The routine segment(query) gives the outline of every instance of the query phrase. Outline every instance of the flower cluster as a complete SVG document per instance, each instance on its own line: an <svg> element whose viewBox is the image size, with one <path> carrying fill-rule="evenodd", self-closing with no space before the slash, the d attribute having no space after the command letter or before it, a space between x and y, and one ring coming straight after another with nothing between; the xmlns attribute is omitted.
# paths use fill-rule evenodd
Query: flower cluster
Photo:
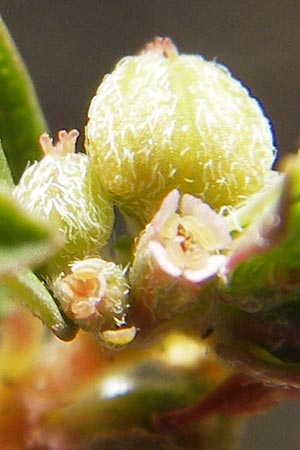
<svg viewBox="0 0 300 450"><path fill-rule="evenodd" d="M1 278L5 295L17 298L62 339L77 337L68 347L54 338L47 339L32 317L25 319L19 328L20 309L16 308L3 315L3 337L0 348L0 392L5 400L0 415L0 439L17 450L28 448L61 450L89 448L84 440L92 436L97 447L126 441L128 448L141 448L136 442L157 443L164 449L202 448L230 448L223 440L228 417L245 412L249 413L269 407L286 394L300 391L299 321L300 265L300 154L287 158L280 173L272 171L275 153L270 125L259 104L224 66L195 55L180 55L169 38L156 38L137 55L123 59L112 73L105 77L91 103L86 129L85 152L75 152L78 131L59 131L56 145L47 133L39 139L45 157L26 169L8 200L27 218L33 216L39 232L46 225L57 232L61 246L54 255L54 248L43 266L36 267L26 260L25 267ZM28 339L27 352L16 351L14 336L25 346ZM8 436L16 422L23 436ZM115 211L125 221L114 226ZM214 432L221 434L222 442L215 439ZM74 435L79 445L74 447Z"/></svg>
<svg viewBox="0 0 300 450"><path fill-rule="evenodd" d="M91 104L86 130L85 153L74 153L78 131L60 131L56 145L46 133L39 140L46 157L26 169L14 192L15 199L29 212L58 228L65 241L63 248L41 272L47 278L49 287L64 314L79 327L94 334L105 345L123 346L132 342L155 322L165 322L201 303L201 293L205 285L227 280L238 256L231 256L234 239L244 226L231 227L230 221L238 204L244 202L267 184L272 177L271 165L275 154L270 126L257 102L239 82L223 66L194 55L180 55L169 38L155 38L139 55L121 60L113 73L105 78ZM133 231L134 244L126 249L127 258L121 267L114 258L113 205L120 208ZM110 238L113 246L105 247Z"/></svg>

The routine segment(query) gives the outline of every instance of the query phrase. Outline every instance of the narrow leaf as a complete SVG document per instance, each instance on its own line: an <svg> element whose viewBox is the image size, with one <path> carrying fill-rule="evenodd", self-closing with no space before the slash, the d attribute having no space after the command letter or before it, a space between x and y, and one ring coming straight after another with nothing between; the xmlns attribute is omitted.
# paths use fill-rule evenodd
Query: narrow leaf
<svg viewBox="0 0 300 450"><path fill-rule="evenodd" d="M11 296L13 300L19 302L29 310L30 310L33 315L37 317L58 337L63 340L69 340L73 338L77 330L73 325L66 322L54 300L44 284L29 270L25 270L11 276L7 275L2 277L2 281L5 286L11 290Z"/></svg>
<svg viewBox="0 0 300 450"><path fill-rule="evenodd" d="M15 182L17 182L28 162L28 160L33 161L41 158L41 153L38 142L39 136L48 129L39 105L34 87L24 63L11 37L3 20L0 15L0 55L1 59L0 70L0 135L2 142Z"/></svg>
<svg viewBox="0 0 300 450"><path fill-rule="evenodd" d="M8 188L13 188L14 185L12 176L8 165L7 160L2 147L1 142L0 143L0 184Z"/></svg>

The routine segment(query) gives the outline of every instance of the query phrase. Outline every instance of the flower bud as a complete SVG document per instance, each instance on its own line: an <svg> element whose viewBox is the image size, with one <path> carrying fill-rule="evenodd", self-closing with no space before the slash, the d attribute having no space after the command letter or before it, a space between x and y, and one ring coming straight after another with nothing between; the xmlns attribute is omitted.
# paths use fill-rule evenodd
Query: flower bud
<svg viewBox="0 0 300 450"><path fill-rule="evenodd" d="M86 127L86 149L96 167L102 184L111 194L123 211L145 223L149 221L164 196L174 188L180 189L182 193L190 193L217 209L224 205L235 205L262 187L268 175L275 156L271 128L258 102L250 96L248 90L222 65L214 61L210 62L197 55L179 55L169 38L156 38L140 55L123 58L111 74L105 77L92 101L89 111L89 120Z"/></svg>
<svg viewBox="0 0 300 450"><path fill-rule="evenodd" d="M136 332L135 327L126 327L126 312L129 306L128 297L128 284L122 269L113 262L108 262L100 258L88 258L83 260L74 262L70 267L70 273L66 275L63 272L53 283L53 290L62 308L66 315L83 329L92 332L103 342L109 346L122 346L127 344L134 339Z"/></svg>
<svg viewBox="0 0 300 450"><path fill-rule="evenodd" d="M71 259L83 257L86 253L94 251L103 246L110 238L114 218L112 206L94 171L87 155L80 153L75 153L75 144L79 133L76 129L70 132L60 131L58 135L59 139L57 144L53 146L52 139L46 134L41 136L40 142L45 154L44 158L26 169L14 191L14 195L20 204L30 213L37 216L60 230L65 240L64 248L55 259L52 265L52 271L59 273Z"/></svg>

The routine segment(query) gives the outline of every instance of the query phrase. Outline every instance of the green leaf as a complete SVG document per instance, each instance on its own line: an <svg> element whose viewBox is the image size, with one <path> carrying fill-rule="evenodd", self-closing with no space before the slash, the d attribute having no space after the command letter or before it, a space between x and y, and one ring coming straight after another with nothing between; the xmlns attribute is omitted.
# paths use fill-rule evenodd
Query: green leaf
<svg viewBox="0 0 300 450"><path fill-rule="evenodd" d="M11 305L11 301L9 289L7 287L3 286L0 283L0 322L6 316L10 309Z"/></svg>
<svg viewBox="0 0 300 450"><path fill-rule="evenodd" d="M30 216L23 210L19 206L8 190L4 189L0 189L0 274L8 274L15 273L22 268L29 267L35 267L43 262L51 256L56 253L61 243L57 235L44 224L39 222Z"/></svg>
<svg viewBox="0 0 300 450"><path fill-rule="evenodd" d="M129 368L125 366L125 370L115 367L105 376L95 383L90 383L85 391L80 391L78 396L71 398L71 404L64 408L50 411L48 417L52 423L56 422L64 426L73 428L79 431L84 430L89 432L106 433L116 431L125 431L134 427L142 427L149 428L154 414L156 414L191 404L208 390L212 383L197 373L195 377L192 372L181 370L177 371L172 367L162 364L158 361L153 361L150 356L148 361L137 362ZM83 418L82 410L86 411Z"/></svg>
<svg viewBox="0 0 300 450"><path fill-rule="evenodd" d="M63 340L69 340L73 338L77 331L76 327L69 323L65 320L51 295L43 283L28 269L19 272L15 274L2 276L2 281L5 286L10 289L12 300L19 302L33 313L33 315L37 317L58 337Z"/></svg>
<svg viewBox="0 0 300 450"><path fill-rule="evenodd" d="M8 165L7 160L2 147L1 142L0 143L0 185L1 185L8 188L13 188L14 185L12 176Z"/></svg>
<svg viewBox="0 0 300 450"><path fill-rule="evenodd" d="M284 176L280 191L276 188L272 204L265 204L265 210L258 221L253 224L236 243L231 259L234 267L229 276L229 283L222 292L223 298L228 302L251 312L263 309L269 309L288 301L298 300L300 292L300 161L300 155L294 155L287 158L283 164Z"/></svg>
<svg viewBox="0 0 300 450"><path fill-rule="evenodd" d="M15 182L17 182L29 161L40 159L41 153L38 141L40 135L48 129L39 105L34 87L24 63L0 15L0 57L1 61L0 70L0 135L2 142Z"/></svg>

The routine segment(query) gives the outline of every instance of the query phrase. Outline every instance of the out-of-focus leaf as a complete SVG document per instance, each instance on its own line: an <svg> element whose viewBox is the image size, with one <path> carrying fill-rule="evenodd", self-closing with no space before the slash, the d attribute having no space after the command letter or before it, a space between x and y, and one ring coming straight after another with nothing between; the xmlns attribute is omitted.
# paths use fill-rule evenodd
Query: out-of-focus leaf
<svg viewBox="0 0 300 450"><path fill-rule="evenodd" d="M139 449L148 450L185 450L182 446L178 446L174 444L169 436L156 433L150 433L138 428L120 434L116 433L108 435L99 436L95 439L90 440L85 442L78 450L130 450L135 450ZM196 446L193 450L197 450Z"/></svg>
<svg viewBox="0 0 300 450"><path fill-rule="evenodd" d="M15 382L23 376L27 371L31 369L41 349L41 347L45 335L45 331L38 320L34 319L30 313L19 306L12 305L1 325L2 334L1 338L0 355L0 367L1 379L7 383L11 383Z"/></svg>
<svg viewBox="0 0 300 450"><path fill-rule="evenodd" d="M11 298L25 306L33 315L37 317L58 337L63 340L69 340L73 338L77 331L76 327L66 322L54 300L45 286L31 271L27 269L19 272L10 276L8 275L2 277L3 284L11 290Z"/></svg>
<svg viewBox="0 0 300 450"><path fill-rule="evenodd" d="M8 165L7 160L2 148L1 141L0 144L0 185L4 186L8 188L13 188L14 185L12 176Z"/></svg>
<svg viewBox="0 0 300 450"><path fill-rule="evenodd" d="M110 442L113 448L128 448L120 445L122 440L127 444L127 433L137 429L147 432L158 432L158 416L162 413L191 405L213 392L215 386L220 384L228 374L227 368L221 366L212 353L206 354L206 345L196 340L187 338L180 334L173 334L164 339L160 344L151 348L115 354L113 360L107 353L101 362L97 373L85 379L81 375L81 382L74 382L74 375L71 383L61 386L65 401L56 405L45 414L40 424L43 445L50 443L60 428L71 437L76 433L79 440L84 438L85 442L79 449L90 448L86 440L96 435L99 448L109 448L106 437L114 437ZM194 428L188 425L185 429L180 426L168 431L167 436L186 449L185 441L189 444L187 448L198 450L206 448L213 450L227 450L232 449L230 442L233 438L232 428L226 420L226 434L223 428L222 417L215 417L208 428L206 420L196 423ZM58 364L58 351L51 364L56 368L55 375L65 369ZM222 433L223 443L216 439L216 432ZM144 448L160 448L159 444L153 447L144 442ZM89 352L86 346L87 368L89 359ZM136 441L136 449L142 442ZM128 449L135 448L129 444ZM170 449L166 445L165 450Z"/></svg>
<svg viewBox="0 0 300 450"><path fill-rule="evenodd" d="M254 223L236 242L228 264L229 269L227 285L221 286L216 295L224 301L219 303L216 315L218 319L215 324L214 344L222 358L264 380L274 384L299 387L300 371L300 354L299 350L300 328L299 322L300 310L300 154L285 158L281 166L284 176L281 188L271 205L267 202L259 220Z"/></svg>
<svg viewBox="0 0 300 450"><path fill-rule="evenodd" d="M220 304L218 310L218 315L219 319L214 340L218 347L225 344L232 352L232 356L235 351L244 352L245 364L247 359L247 352L251 352L252 356L260 358L264 363L268 363L270 372L259 375L264 377L264 381L268 376L271 383L271 374L277 377L277 383L281 379L282 384L291 382L300 386L300 350L299 346L300 336L300 303L294 300L283 304L270 310L250 313L229 305ZM277 371L276 375L275 368L283 370L281 374Z"/></svg>
<svg viewBox="0 0 300 450"><path fill-rule="evenodd" d="M54 254L58 249L61 243L56 234L45 225L39 222L34 218L31 217L19 207L7 189L0 189L0 274L6 274L16 273L20 268L36 266Z"/></svg>
<svg viewBox="0 0 300 450"><path fill-rule="evenodd" d="M96 384L87 387L87 391L83 392L74 398L74 402L67 407L55 410L49 412L49 419L51 423L57 422L61 425L86 433L93 431L102 432L125 431L133 427L151 428L152 415L188 405L205 393L211 385L211 380L182 370L178 372L168 366L159 364L150 359L139 364L135 367L119 371L116 367ZM82 418L82 409L86 412Z"/></svg>
<svg viewBox="0 0 300 450"><path fill-rule="evenodd" d="M41 158L41 152L38 141L40 135L48 129L39 105L34 87L24 63L11 37L3 20L0 15L0 53L1 57L0 72L0 135L5 153L15 181L17 182L25 168L28 160L33 161Z"/></svg>
<svg viewBox="0 0 300 450"><path fill-rule="evenodd" d="M8 288L0 284L0 321L6 316L10 309L11 303L10 293Z"/></svg>
<svg viewBox="0 0 300 450"><path fill-rule="evenodd" d="M300 289L300 155L288 157L283 166L285 176L281 190L271 208L267 204L265 212L260 219L236 242L236 246L229 262L229 266L233 265L233 269L229 275L229 282L222 292L223 298L230 303L251 312L269 309L286 302L299 299Z"/></svg>

